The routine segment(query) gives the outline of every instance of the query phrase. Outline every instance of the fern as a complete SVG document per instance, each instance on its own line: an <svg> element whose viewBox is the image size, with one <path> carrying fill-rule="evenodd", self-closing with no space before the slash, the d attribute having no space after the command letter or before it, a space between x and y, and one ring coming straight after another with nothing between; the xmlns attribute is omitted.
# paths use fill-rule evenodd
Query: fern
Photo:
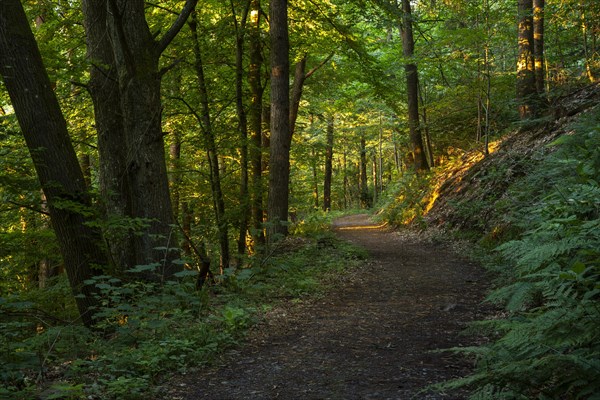
<svg viewBox="0 0 600 400"><path fill-rule="evenodd" d="M475 329L483 329L495 335L495 340L484 346L462 350L478 358L477 367L472 375L452 382L449 387L469 386L473 388L471 399L598 399L600 390L600 113L595 113L576 125L576 134L561 137L552 145L557 149L538 165L529 176L514 185L510 193L523 208L507 214L506 221L518 225L522 232L521 238L501 244L496 250L506 262L505 271L512 279L489 295L488 300L503 303L508 312L505 319L480 322Z"/></svg>

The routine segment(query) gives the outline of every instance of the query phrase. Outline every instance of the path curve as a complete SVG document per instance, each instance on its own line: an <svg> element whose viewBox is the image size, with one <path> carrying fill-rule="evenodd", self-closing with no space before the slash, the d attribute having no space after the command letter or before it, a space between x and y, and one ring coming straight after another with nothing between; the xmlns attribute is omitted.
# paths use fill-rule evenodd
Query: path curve
<svg viewBox="0 0 600 400"><path fill-rule="evenodd" d="M462 399L465 395L422 392L426 385L466 374L470 368L469 363L446 353L432 353L433 350L471 344L472 339L459 334L469 321L482 318L483 310L479 304L483 297L485 277L481 268L458 256L445 247L402 236L370 221L369 215L354 215L338 219L333 226L339 236L366 248L372 258L361 270L360 276L314 302L300 306L288 315L282 315L267 323L267 329L245 346L229 354L221 367L202 371L182 384L186 393L174 398L189 399L255 400L266 399L332 400L395 399Z"/></svg>

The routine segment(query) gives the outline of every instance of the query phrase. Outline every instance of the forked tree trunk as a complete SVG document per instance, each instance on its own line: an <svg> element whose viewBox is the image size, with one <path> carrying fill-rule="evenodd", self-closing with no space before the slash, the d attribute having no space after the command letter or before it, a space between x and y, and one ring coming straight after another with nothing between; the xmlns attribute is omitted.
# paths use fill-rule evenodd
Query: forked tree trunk
<svg viewBox="0 0 600 400"><path fill-rule="evenodd" d="M0 4L0 72L22 131L41 185L47 200L52 225L58 241L68 277L82 321L87 326L93 325L94 288L85 282L101 272L101 267L107 264L106 255L100 247L101 239L100 232L89 224L91 220L84 211L89 211L90 200L86 190L85 180L67 130L67 126L54 93L26 15L19 0L3 0Z"/></svg>
<svg viewBox="0 0 600 400"><path fill-rule="evenodd" d="M136 262L132 239L125 220L131 216L131 195L128 181L126 177L126 156L127 152L120 93L116 66L111 43L106 31L107 25L107 3L103 1L92 1L84 0L82 3L87 44L87 55L92 66L88 86L94 108L99 162L99 185L102 209L106 221L117 221L117 224L108 224L105 234L109 252L115 272L133 266Z"/></svg>
<svg viewBox="0 0 600 400"><path fill-rule="evenodd" d="M145 18L145 2L141 0L84 0L83 9L88 27L87 34L88 46L102 48L102 57L97 61L100 67L114 68L115 73L110 78L118 78L118 97L111 98L97 87L89 86L95 105L102 105L95 108L97 121L105 121L115 117L121 118L123 136L116 133L107 134L107 139L112 143L105 148L121 146L124 151L106 155L106 162L118 165L117 171L106 175L111 177L117 174L120 180L126 180L126 193L119 191L118 210L137 221L145 221L145 227L135 235L128 231L126 237L122 242L133 255L131 263L142 265L152 264L157 266L157 274L146 274L145 279L166 279L182 268L172 260L178 257L176 239L176 231L172 228L174 221L168 184L161 118L162 106L160 97L161 75L158 66L160 56L179 31L194 8L197 0L187 0L181 13L173 24L158 41L154 39ZM109 100L120 106L110 114L104 104ZM99 24L97 34L90 34L94 23ZM107 51L108 45L112 54L112 61ZM113 186L120 190L119 184L109 183Z"/></svg>

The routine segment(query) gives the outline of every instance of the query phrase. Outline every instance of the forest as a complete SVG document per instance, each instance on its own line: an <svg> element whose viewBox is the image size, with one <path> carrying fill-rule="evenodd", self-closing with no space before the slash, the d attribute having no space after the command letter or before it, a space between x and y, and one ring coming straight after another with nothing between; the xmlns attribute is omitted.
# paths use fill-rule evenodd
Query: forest
<svg viewBox="0 0 600 400"><path fill-rule="evenodd" d="M495 305L492 317L471 324L469 330L486 338L471 346L450 350L475 364L469 375L434 386L437 391L467 390L466 399L599 399L600 387L600 127L600 3L595 0L224 0L0 0L0 398L81 399L121 399L160 398L160 387L174 375L207 367L225 351L240 344L257 321L279 301L303 302L305 297L322 296L331 281L368 264L365 250L339 239L330 227L339 216L366 213L393 228L469 243L467 254L491 273L486 303Z"/></svg>

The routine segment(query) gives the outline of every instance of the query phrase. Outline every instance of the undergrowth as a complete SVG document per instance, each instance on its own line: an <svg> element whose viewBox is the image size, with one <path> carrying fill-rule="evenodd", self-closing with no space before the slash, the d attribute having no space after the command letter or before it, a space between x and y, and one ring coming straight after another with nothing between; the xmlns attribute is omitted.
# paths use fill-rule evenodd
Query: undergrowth
<svg viewBox="0 0 600 400"><path fill-rule="evenodd" d="M445 384L445 388L469 387L473 390L471 399L598 399L600 391L600 116L592 111L573 126L573 134L562 136L550 145L556 150L540 161L527 176L515 182L507 193L510 199L499 211L504 215L505 223L510 224L519 234L513 239L500 244L495 251L501 261L491 266L503 276L502 284L491 293L488 300L503 305L506 310L502 318L479 322L473 328L487 333L493 340L483 346L454 350L476 356L477 365L473 375Z"/></svg>
<svg viewBox="0 0 600 400"><path fill-rule="evenodd" d="M284 241L267 259L255 260L245 268L226 270L224 275L217 277L218 284L195 291L195 271L182 271L174 280L162 285L129 280L125 281L113 276L99 276L94 279L101 305L94 330L86 329L76 321L68 322L77 314L64 276L54 280L49 289L32 291L20 296L8 296L0 299L0 398L79 399L145 399L172 374L200 367L210 362L218 353L240 341L249 327L260 318L261 312L274 306L277 301L301 299L323 290L327 277L357 265L365 255L362 251L335 239L331 234L320 233L318 237L293 237ZM137 267L131 274L146 267ZM327 247L322 245L326 237Z"/></svg>

